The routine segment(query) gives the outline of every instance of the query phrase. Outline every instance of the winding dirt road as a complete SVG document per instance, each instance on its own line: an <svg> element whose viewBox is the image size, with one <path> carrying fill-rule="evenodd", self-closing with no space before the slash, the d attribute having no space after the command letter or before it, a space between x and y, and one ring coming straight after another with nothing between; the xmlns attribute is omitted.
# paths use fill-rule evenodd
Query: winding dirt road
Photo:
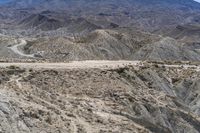
<svg viewBox="0 0 200 133"><path fill-rule="evenodd" d="M26 40L20 39L20 43L15 45L9 48L12 50L12 51L18 55L25 57L34 58L34 54L26 54L21 50L18 48L21 46L25 46L27 44Z"/></svg>

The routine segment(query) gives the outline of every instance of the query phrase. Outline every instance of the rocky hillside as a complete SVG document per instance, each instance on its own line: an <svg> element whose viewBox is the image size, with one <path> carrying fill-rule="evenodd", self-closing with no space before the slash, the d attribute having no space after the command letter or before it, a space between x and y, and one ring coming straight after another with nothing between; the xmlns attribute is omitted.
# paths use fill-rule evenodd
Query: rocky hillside
<svg viewBox="0 0 200 133"><path fill-rule="evenodd" d="M40 70L19 68L14 66L6 68L1 68L0 81L0 118L3 122L0 126L0 132L17 132L24 133L31 132L37 133L44 132L57 132L61 133L70 132L83 132L87 133L102 132L152 133L177 133L188 132L197 133L200 131L199 92L199 72L195 68L173 67L163 67L162 64L158 65L156 64L146 63L142 66L131 66L114 69L76 69L72 70L68 69L57 69L53 70L45 69Z"/></svg>
<svg viewBox="0 0 200 133"><path fill-rule="evenodd" d="M105 30L101 29L103 30L96 30L86 35L80 36L64 37L42 38L37 39L33 41L28 42L28 44L25 48L24 50L30 53L35 53L38 51L43 51L43 53L42 58L57 61L82 60L89 60L93 59L102 60L107 60L105 59L112 60L126 59L130 60L134 58L134 53L144 46L160 40L161 39L157 36L137 31L125 29L113 30Z"/></svg>
<svg viewBox="0 0 200 133"><path fill-rule="evenodd" d="M179 25L175 28L170 31L169 31L165 34L168 36L170 36L183 42L189 43L196 42L200 42L199 36L200 34L200 24L187 24L185 25Z"/></svg>
<svg viewBox="0 0 200 133"><path fill-rule="evenodd" d="M45 31L54 30L56 30L60 28L66 28L70 31L67 32L74 31L72 32L77 32L92 31L96 29L100 29L102 27L95 26L97 25L91 23L83 18L79 18L75 19L71 18L68 16L57 16L55 15L60 15L56 13L52 15L51 12L43 11L45 12L43 12L39 14L34 14L29 16L25 18L21 21L19 22L17 27L20 29L32 29L32 28Z"/></svg>
<svg viewBox="0 0 200 133"><path fill-rule="evenodd" d="M71 37L65 37L39 38L28 42L28 44L24 47L24 51L31 54L40 51L44 51L41 55L40 59L48 59L51 61L61 61L84 60L93 60L91 59L100 60L121 60L119 59L128 60L153 60L157 61L168 60L173 60L182 61L180 60L189 61L200 61L199 43L184 43L172 38L168 37L163 37L139 31L132 30L125 28L121 28L113 30L96 30L86 35L75 35Z"/></svg>

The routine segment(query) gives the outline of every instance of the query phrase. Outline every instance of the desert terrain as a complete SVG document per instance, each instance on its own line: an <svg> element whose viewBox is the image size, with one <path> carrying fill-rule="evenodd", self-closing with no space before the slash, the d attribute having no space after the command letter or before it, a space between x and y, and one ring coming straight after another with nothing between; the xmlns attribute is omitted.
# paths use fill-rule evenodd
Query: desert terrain
<svg viewBox="0 0 200 133"><path fill-rule="evenodd" d="M60 63L55 64L53 63L0 63L1 73L0 108L0 112L2 124L0 128L2 132L33 132L37 133L44 132L84 132L88 133L99 132L125 132L129 133L136 132L162 132L166 133L173 132L198 132L200 122L198 105L199 101L198 92L198 83L200 66L196 64L190 65L185 62L181 64L176 62L176 65L166 64L162 62L157 63L153 62L101 61L84 61L82 62Z"/></svg>
<svg viewBox="0 0 200 133"><path fill-rule="evenodd" d="M200 127L200 16L200 4L192 0L70 0L0 0L0 133L200 133Z"/></svg>

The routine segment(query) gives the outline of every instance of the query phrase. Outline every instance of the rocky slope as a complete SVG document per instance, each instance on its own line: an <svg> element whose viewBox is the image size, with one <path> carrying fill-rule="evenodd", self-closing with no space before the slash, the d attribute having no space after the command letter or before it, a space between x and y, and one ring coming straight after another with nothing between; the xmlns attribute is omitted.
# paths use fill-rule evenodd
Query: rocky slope
<svg viewBox="0 0 200 133"><path fill-rule="evenodd" d="M7 133L16 132L24 133L31 132L37 133L42 132L62 133L69 132L84 132L88 133L99 132L124 132L131 133L135 132L148 133L152 132L175 133L189 132L196 133L200 132L199 107L199 82L199 71L191 67L187 69L180 67L162 67L162 64L158 65L149 63L146 63L142 66L130 66L113 69L55 69L25 69L14 66L6 68L1 68L0 99L0 118L2 122L0 126L0 130Z"/></svg>
<svg viewBox="0 0 200 133"><path fill-rule="evenodd" d="M69 17L70 16L66 16L60 17L55 15L60 15L58 14L51 14L51 12L43 12L39 14L35 14L31 15L19 22L17 27L20 29L30 29L34 28L40 30L46 31L51 30L56 30L60 28L64 28L64 27L68 29L70 33L70 30L74 32L86 32L83 30L87 30L88 32L96 29L100 29L102 27L95 26L97 25L91 23L83 18L74 19Z"/></svg>
<svg viewBox="0 0 200 133"><path fill-rule="evenodd" d="M25 50L26 51L30 53L34 53L37 51L43 51L43 53L42 58L57 61L81 60L88 60L93 59L104 60L108 59L109 60L130 59L129 60L133 59L133 54L137 51L143 46L149 43L152 43L160 39L158 36L152 35L150 34L132 30L124 29L120 29L118 30L95 30L95 31L83 36L75 35L71 37L63 37L43 38L37 39L33 41L28 42L28 44Z"/></svg>
<svg viewBox="0 0 200 133"><path fill-rule="evenodd" d="M200 42L199 36L200 34L200 25L198 24L188 24L184 25L179 25L175 28L171 30L166 33L166 36L170 36L176 39L186 43Z"/></svg>
<svg viewBox="0 0 200 133"><path fill-rule="evenodd" d="M44 60L52 62L64 62L76 60L135 60L143 60L166 61L200 61L200 53L199 51L200 47L200 43L196 40L186 41L182 40L186 37L178 39L169 37L156 35L136 30L132 30L128 28L118 28L114 30L106 29L96 30L87 34L83 35L79 34L73 34L69 36L65 37L60 36L56 37L55 36L32 38L25 38L27 39L5 36L1 36L1 45L2 49L0 54L2 58L13 59L11 58L22 59L27 59ZM20 45L21 41L25 42L25 45ZM191 34L191 36L186 36L189 38L195 37ZM15 51L11 50L15 47Z"/></svg>
<svg viewBox="0 0 200 133"><path fill-rule="evenodd" d="M178 40L168 37L164 37L143 32L129 29L125 28L119 28L114 30L107 30L103 29L94 31L86 35L76 35L69 37L43 37L35 39L31 41L28 41L27 45L22 48L24 52L29 54L38 53L42 53L36 58L41 59L47 59L51 61L61 61L84 60L90 60L94 59L99 60L121 60L119 59L128 60L157 60L163 61L161 60L194 61L200 61L199 44L197 43L185 43L182 41Z"/></svg>

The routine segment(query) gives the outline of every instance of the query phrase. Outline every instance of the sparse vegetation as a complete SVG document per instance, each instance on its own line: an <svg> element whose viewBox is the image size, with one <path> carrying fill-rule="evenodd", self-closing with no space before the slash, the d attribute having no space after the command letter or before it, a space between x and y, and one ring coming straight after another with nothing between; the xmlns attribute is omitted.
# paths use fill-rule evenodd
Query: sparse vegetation
<svg viewBox="0 0 200 133"><path fill-rule="evenodd" d="M3 4L0 0L0 122L0 133L74 133L170 133L200 133L200 113L199 109L200 97L200 62L200 5L192 0L13 0Z"/></svg>

